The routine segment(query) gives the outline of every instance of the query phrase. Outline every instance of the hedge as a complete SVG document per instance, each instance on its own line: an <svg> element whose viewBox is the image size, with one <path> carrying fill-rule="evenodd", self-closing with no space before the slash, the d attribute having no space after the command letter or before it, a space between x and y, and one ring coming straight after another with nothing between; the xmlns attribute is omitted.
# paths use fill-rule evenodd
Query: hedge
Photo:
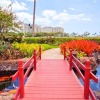
<svg viewBox="0 0 100 100"><path fill-rule="evenodd" d="M86 38L74 37L31 37L33 38L28 37L27 38L23 38L22 42L25 42L30 44L31 43L45 44L49 44L58 45L62 43L67 42L73 40L77 40L81 39L92 40L100 44L100 37L93 37L95 38L91 37Z"/></svg>

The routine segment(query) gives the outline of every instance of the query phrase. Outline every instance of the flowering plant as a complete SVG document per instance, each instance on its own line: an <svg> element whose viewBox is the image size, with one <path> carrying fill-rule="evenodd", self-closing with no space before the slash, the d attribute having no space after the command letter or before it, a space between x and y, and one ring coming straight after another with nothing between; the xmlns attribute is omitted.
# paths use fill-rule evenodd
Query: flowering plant
<svg viewBox="0 0 100 100"><path fill-rule="evenodd" d="M74 41L66 42L60 45L61 52L63 53L64 49L65 46L68 51L70 49L78 51L79 52L83 52L87 54L88 56L91 55L94 50L99 50L99 46L100 48L99 44L95 43L97 42L86 40L72 40Z"/></svg>

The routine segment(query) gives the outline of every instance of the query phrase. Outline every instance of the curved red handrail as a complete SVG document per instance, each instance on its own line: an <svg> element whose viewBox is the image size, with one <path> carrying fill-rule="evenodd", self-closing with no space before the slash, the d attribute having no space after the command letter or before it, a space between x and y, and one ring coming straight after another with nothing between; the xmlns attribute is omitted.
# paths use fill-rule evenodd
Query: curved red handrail
<svg viewBox="0 0 100 100"><path fill-rule="evenodd" d="M36 63L39 58L40 60L41 58L41 46L40 46L38 51L34 50L34 52L30 59L29 59L24 65L22 60L18 61L18 66L19 64L18 69L18 70L12 77L12 81L15 81L18 77L19 79L19 85L20 85L17 90L17 91L14 96L13 99L14 100L16 100L20 94L20 98L23 98L24 94L24 81L27 76L29 73L32 67L34 66L34 70L36 70ZM24 69L28 66L27 70L24 74ZM37 58L38 58L38 59L37 59Z"/></svg>
<svg viewBox="0 0 100 100"><path fill-rule="evenodd" d="M90 65L89 64L90 62L88 62L86 66L80 62L75 56L72 55L71 51L69 52L68 50L66 50L66 48L64 48L64 60L69 57L66 56L66 52L69 53L69 56L70 56L70 70L72 67L75 67L76 70L77 70L78 73L78 72L81 78L81 77L85 85L84 85L84 97L85 97L85 99L88 99L89 98L89 94L92 99L92 100L96 100L96 98L95 95L93 94L93 92L89 86L89 81L91 79L94 80L95 82L98 82L98 78L90 71ZM86 74L85 76L82 73L79 68L80 68L85 71L85 74ZM86 86L86 84L88 84L88 86ZM89 92L87 92L88 90ZM77 66L77 65L79 65ZM89 77L87 78L87 77ZM87 76L86 75L87 75ZM86 76L86 77L85 77Z"/></svg>

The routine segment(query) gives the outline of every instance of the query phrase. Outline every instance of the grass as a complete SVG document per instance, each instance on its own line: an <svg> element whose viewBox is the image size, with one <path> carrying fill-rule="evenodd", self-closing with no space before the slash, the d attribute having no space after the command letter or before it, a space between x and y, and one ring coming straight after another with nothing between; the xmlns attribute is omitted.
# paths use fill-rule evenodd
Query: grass
<svg viewBox="0 0 100 100"><path fill-rule="evenodd" d="M46 44L39 44L37 45L41 45L43 49L43 51L50 49L57 48L59 48L59 46L52 45Z"/></svg>

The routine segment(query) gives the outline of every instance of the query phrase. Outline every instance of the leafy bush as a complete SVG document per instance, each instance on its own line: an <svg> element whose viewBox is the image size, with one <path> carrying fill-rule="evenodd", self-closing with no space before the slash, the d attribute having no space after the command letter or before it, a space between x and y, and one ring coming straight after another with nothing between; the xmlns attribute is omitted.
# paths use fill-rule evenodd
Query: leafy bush
<svg viewBox="0 0 100 100"><path fill-rule="evenodd" d="M63 33L61 32L53 32L49 33L45 32L38 32L40 33L35 33L35 37L39 37L50 36L63 36Z"/></svg>
<svg viewBox="0 0 100 100"><path fill-rule="evenodd" d="M40 44L33 44L21 43L15 42L11 45L10 43L2 42L0 42L0 60L16 59L25 58L23 57L28 57L32 56L34 50L38 50L39 48L39 46ZM41 45L43 51L45 50L52 49L50 48L54 48L57 46L52 46L48 44L42 44Z"/></svg>
<svg viewBox="0 0 100 100"><path fill-rule="evenodd" d="M5 42L0 42L0 55L6 48Z"/></svg>
<svg viewBox="0 0 100 100"><path fill-rule="evenodd" d="M99 46L96 42L87 40L72 40L74 41L66 42L60 45L61 51L63 52L64 51L64 47L66 47L67 50L71 49L79 52L83 52L87 54L88 55L93 54L91 53L95 50L98 50L99 48Z"/></svg>
<svg viewBox="0 0 100 100"><path fill-rule="evenodd" d="M99 43L97 44L100 44L100 37L89 37L84 39L89 40Z"/></svg>
<svg viewBox="0 0 100 100"><path fill-rule="evenodd" d="M86 38L76 37L31 37L33 38L26 37L28 38L23 38L22 42L30 43L34 43L45 44L58 45L62 44L60 43L68 42L74 40L78 40L82 39L95 41L96 42L100 44L100 38L96 38L90 37Z"/></svg>
<svg viewBox="0 0 100 100"><path fill-rule="evenodd" d="M25 33L25 37L32 37L32 34L30 33Z"/></svg>
<svg viewBox="0 0 100 100"><path fill-rule="evenodd" d="M12 59L16 59L20 58L25 57L24 55L22 56L20 52L18 50L14 50L11 45L10 43L2 42L0 44L0 60L5 60Z"/></svg>
<svg viewBox="0 0 100 100"><path fill-rule="evenodd" d="M22 34L21 33L17 34L19 33L4 33L0 34L0 39L3 41L11 43L16 42L21 42L22 40Z"/></svg>
<svg viewBox="0 0 100 100"><path fill-rule="evenodd" d="M52 37L36 37L32 38L26 37L28 38L25 38L21 41L23 42L30 43L34 43L45 44L49 44L58 45L66 41L70 41L74 39L75 40L78 38L62 38L56 37L58 38Z"/></svg>
<svg viewBox="0 0 100 100"><path fill-rule="evenodd" d="M20 51L20 52L28 57L32 56L34 50L38 50L39 46L39 44L34 44L20 43L16 43L18 42L12 44L13 48ZM53 47L47 44L43 44L41 45L42 47L43 52L44 50L51 49Z"/></svg>

